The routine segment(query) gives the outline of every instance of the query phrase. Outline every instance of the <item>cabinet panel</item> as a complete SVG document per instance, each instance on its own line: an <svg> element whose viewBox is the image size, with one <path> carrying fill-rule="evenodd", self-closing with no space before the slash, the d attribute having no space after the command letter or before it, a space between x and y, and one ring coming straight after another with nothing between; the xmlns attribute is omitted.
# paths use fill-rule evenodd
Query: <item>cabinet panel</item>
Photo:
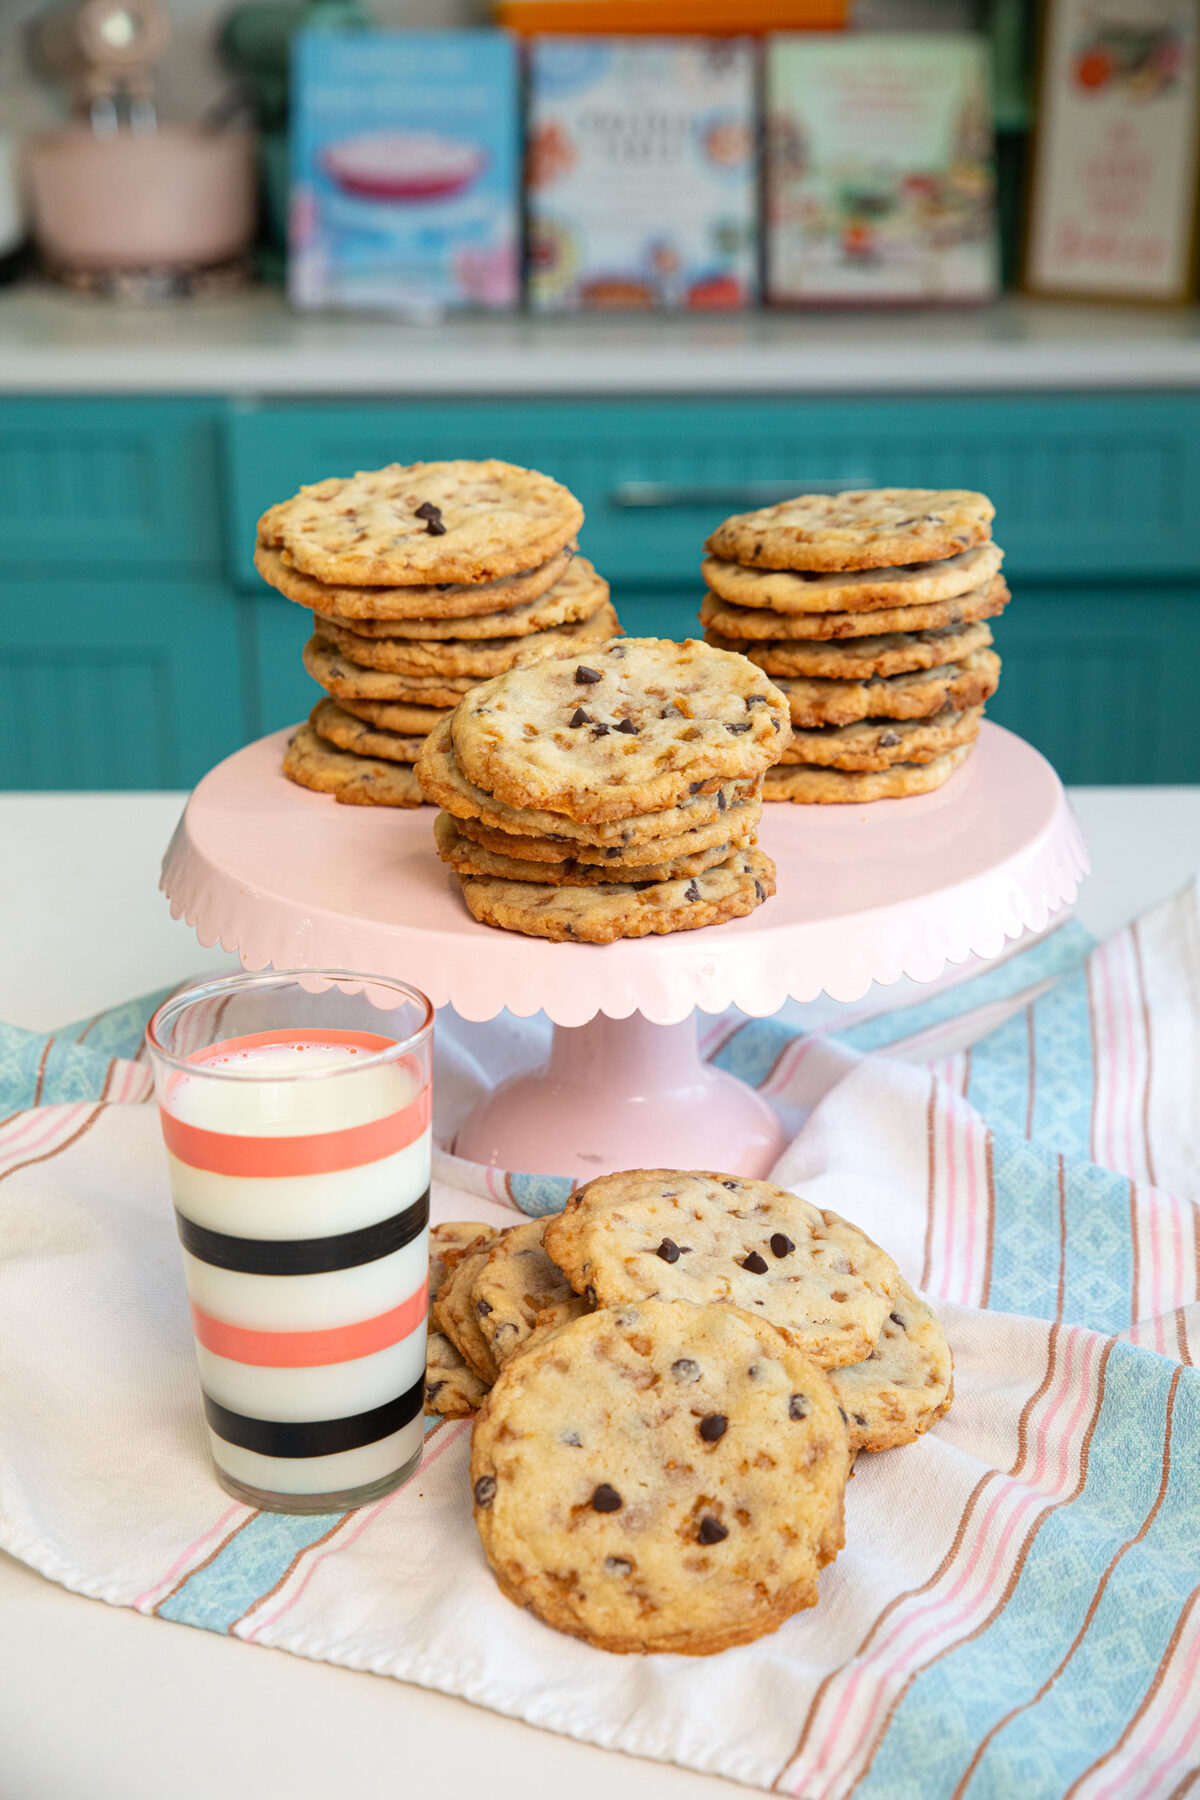
<svg viewBox="0 0 1200 1800"><path fill-rule="evenodd" d="M223 554L220 524L220 405L215 402L127 399L5 399L0 409L0 527L4 535L6 572L77 568L82 572L113 569L219 571Z"/></svg>
<svg viewBox="0 0 1200 1800"><path fill-rule="evenodd" d="M582 546L607 576L664 585L694 582L706 535L723 516L815 482L978 487L994 498L1009 571L1050 578L1200 572L1200 517L1189 498L1200 481L1200 397L1191 395L987 396L827 400L766 396L751 400L695 399L395 402L375 406L304 403L247 407L230 416L230 507L237 578L253 585L254 524L263 508L306 481L398 460L492 455L544 468L577 492L587 511Z"/></svg>
<svg viewBox="0 0 1200 1800"><path fill-rule="evenodd" d="M1193 671L1200 656L1200 588L1155 588L1048 590L1017 583L1012 604L992 628L1004 665L999 689L987 713L1039 747L1069 784L1200 782L1200 717L1195 700Z"/></svg>
<svg viewBox="0 0 1200 1800"><path fill-rule="evenodd" d="M312 614L265 587L262 594L245 600L250 628L254 634L258 686L256 733L266 733L303 720L324 694L302 665L301 652L312 631Z"/></svg>
<svg viewBox="0 0 1200 1800"><path fill-rule="evenodd" d="M7 580L0 589L0 787L26 790L187 787L251 735L241 625L242 601L227 589L200 582L72 582Z"/></svg>

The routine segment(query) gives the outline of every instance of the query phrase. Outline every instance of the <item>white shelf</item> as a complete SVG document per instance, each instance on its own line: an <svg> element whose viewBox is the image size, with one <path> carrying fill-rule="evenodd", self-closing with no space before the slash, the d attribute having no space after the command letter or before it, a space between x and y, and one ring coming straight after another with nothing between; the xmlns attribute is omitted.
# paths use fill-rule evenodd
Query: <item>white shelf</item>
<svg viewBox="0 0 1200 1800"><path fill-rule="evenodd" d="M842 393L1169 389L1200 388L1200 312L1083 307L1009 299L985 310L656 318L611 316L554 320L515 317L448 321L430 326L374 317L308 317L290 312L279 294L263 291L212 301L128 308L31 285L0 294L0 393L394 397L429 395L468 396Z"/></svg>

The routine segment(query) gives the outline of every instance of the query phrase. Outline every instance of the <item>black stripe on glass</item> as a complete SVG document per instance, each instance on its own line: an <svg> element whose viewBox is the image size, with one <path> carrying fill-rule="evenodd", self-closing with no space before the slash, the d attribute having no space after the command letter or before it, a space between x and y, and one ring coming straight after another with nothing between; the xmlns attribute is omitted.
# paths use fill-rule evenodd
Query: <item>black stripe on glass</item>
<svg viewBox="0 0 1200 1800"><path fill-rule="evenodd" d="M404 1394L367 1412L343 1418L305 1422L265 1420L232 1412L205 1394L204 1405L207 1420L214 1433L223 1441L260 1454L289 1459L326 1456L365 1447L391 1435L416 1417L424 1408L424 1374Z"/></svg>
<svg viewBox="0 0 1200 1800"><path fill-rule="evenodd" d="M258 1275L293 1276L328 1273L365 1265L399 1250L418 1236L428 1223L430 1194L428 1187L415 1203L384 1221L342 1234L302 1239L260 1239L228 1235L197 1224L177 1211L176 1216L179 1236L184 1248L197 1259L221 1269Z"/></svg>

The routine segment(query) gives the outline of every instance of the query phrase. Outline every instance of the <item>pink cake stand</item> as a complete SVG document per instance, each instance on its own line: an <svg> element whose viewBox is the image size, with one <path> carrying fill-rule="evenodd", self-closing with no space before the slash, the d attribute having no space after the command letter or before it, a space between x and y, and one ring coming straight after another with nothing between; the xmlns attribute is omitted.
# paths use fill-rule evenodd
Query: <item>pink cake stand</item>
<svg viewBox="0 0 1200 1800"><path fill-rule="evenodd" d="M935 979L949 963L993 956L1074 898L1087 853L1058 778L1040 755L1012 733L985 722L976 752L944 788L930 795L864 806L766 807L759 839L778 867L778 894L751 916L715 927L605 946L553 943L484 927L467 914L455 878L433 851L431 811L342 806L288 782L280 771L286 730L252 744L214 768L192 794L163 864L162 888L205 945L219 942L250 968L346 968L404 977L469 1021L544 1012L556 1027L547 1065L504 1082L469 1117L453 1147L460 1156L506 1169L584 1177L631 1165L711 1167L748 1175L766 1174L783 1146L775 1114L749 1086L700 1062L695 1014L737 1007L756 1017L772 1013L789 998L858 1000L873 982Z"/></svg>

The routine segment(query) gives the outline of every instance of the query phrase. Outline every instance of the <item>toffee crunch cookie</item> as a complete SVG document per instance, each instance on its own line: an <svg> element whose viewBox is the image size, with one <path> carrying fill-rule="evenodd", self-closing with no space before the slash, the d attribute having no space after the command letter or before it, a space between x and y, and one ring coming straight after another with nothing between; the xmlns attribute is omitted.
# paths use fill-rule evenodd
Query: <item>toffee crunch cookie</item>
<svg viewBox="0 0 1200 1800"><path fill-rule="evenodd" d="M362 667L398 675L404 680L467 677L477 681L501 674L534 658L587 654L619 633L616 611L607 601L587 617L534 634L475 641L453 639L435 642L405 639L366 637L314 614L314 626L342 657Z"/></svg>
<svg viewBox="0 0 1200 1800"><path fill-rule="evenodd" d="M310 725L324 741L359 757L376 757L388 761L413 764L424 741L423 735L407 735L375 728L347 712L331 699L327 698L317 703L310 715Z"/></svg>
<svg viewBox="0 0 1200 1800"><path fill-rule="evenodd" d="M516 638L592 617L608 600L610 588L586 558L576 556L558 581L538 596L501 610L465 617L427 617L411 618L365 617L343 614L325 604L312 606L320 630L322 621L367 638L430 641L461 640L468 641Z"/></svg>
<svg viewBox="0 0 1200 1800"><path fill-rule="evenodd" d="M571 844L629 848L716 822L734 805L759 795L761 778L721 784L715 791L689 796L677 806L614 822L582 824L559 814L535 808L512 807L470 782L457 764L448 714L428 737L416 764L417 774L427 797L458 819L475 819L490 830L518 836L567 839Z"/></svg>
<svg viewBox="0 0 1200 1800"><path fill-rule="evenodd" d="M894 1295L895 1303L868 1360L830 1373L831 1384L846 1414L851 1450L880 1451L913 1442L949 1410L953 1395L953 1361L942 1326L931 1309L901 1277Z"/></svg>
<svg viewBox="0 0 1200 1800"><path fill-rule="evenodd" d="M737 801L729 805L711 823L629 846L586 844L560 836L546 837L522 836L492 829L475 819L454 818L457 831L473 843L498 854L532 862L553 864L572 859L576 864L598 864L614 869L635 869L647 862L691 857L718 846L739 848L753 842L755 830L761 818L762 802L758 798Z"/></svg>
<svg viewBox="0 0 1200 1800"><path fill-rule="evenodd" d="M911 797L931 792L944 785L970 754L973 745L965 744L923 764L899 763L882 770L867 772L856 772L810 766L788 765L769 770L764 778L764 800L771 802L787 801L805 804L852 804Z"/></svg>
<svg viewBox="0 0 1200 1800"><path fill-rule="evenodd" d="M397 587L356 585L320 581L298 569L273 540L264 538L264 530L274 530L273 507L260 522L254 561L260 576L288 598L309 609L365 621L451 621L496 613L530 603L561 581L571 565L573 545L559 550L538 567L489 582L468 584L438 583Z"/></svg>
<svg viewBox="0 0 1200 1800"><path fill-rule="evenodd" d="M926 718L948 707L958 710L979 706L997 690L1001 660L994 652L979 649L961 662L890 676L871 676L860 680L777 676L772 678L788 698L794 731L800 727L850 724L870 718L896 720Z"/></svg>
<svg viewBox="0 0 1200 1800"><path fill-rule="evenodd" d="M474 1423L470 1472L475 1520L485 1554L503 1593L553 1627L615 1652L709 1654L759 1637L817 1600L817 1576L843 1543L843 1495L850 1460L845 1427L826 1375L767 1322L727 1306L703 1310L677 1303L646 1302L590 1314L540 1337L506 1365Z"/></svg>
<svg viewBox="0 0 1200 1800"><path fill-rule="evenodd" d="M594 1294L598 1305L611 1306L651 1299L688 1301L695 1306L732 1305L769 1321L824 1368L852 1365L868 1356L893 1305L899 1273L894 1260L851 1224L770 1183L701 1171L637 1170L601 1177L581 1189L545 1230L545 1248L579 1293Z"/></svg>
<svg viewBox="0 0 1200 1800"><path fill-rule="evenodd" d="M726 602L748 608L763 608L784 614L873 609L932 603L970 591L999 573L1004 553L990 541L941 561L873 569L795 570L763 570L709 556L701 563L701 573L713 593Z"/></svg>
<svg viewBox="0 0 1200 1800"><path fill-rule="evenodd" d="M973 744L978 736L983 709L977 706L957 712L948 708L928 718L893 720L868 719L841 726L832 725L799 730L781 760L781 767L800 765L826 767L841 771L875 771L888 769L898 763L927 764L959 746Z"/></svg>
<svg viewBox="0 0 1200 1800"><path fill-rule="evenodd" d="M702 928L749 914L775 892L775 864L758 849L733 851L725 860L688 879L574 887L496 877L464 875L459 877L467 908L480 923L553 940L607 944L620 940Z"/></svg>
<svg viewBox="0 0 1200 1800"><path fill-rule="evenodd" d="M295 567L327 583L376 586L482 583L537 568L573 539L583 521L583 507L565 487L541 473L494 459L419 463L331 478L301 489L293 499L274 505L260 523L258 536L287 550Z"/></svg>
<svg viewBox="0 0 1200 1800"><path fill-rule="evenodd" d="M784 615L767 610L733 607L706 593L699 614L707 636L716 635L719 647L743 649L743 641L850 638L963 626L1002 613L1011 595L1003 576L996 576L979 588L948 600L881 610Z"/></svg>
<svg viewBox="0 0 1200 1800"><path fill-rule="evenodd" d="M326 743L309 724L300 728L288 747L283 760L283 774L296 784L334 797L341 804L376 805L412 808L424 804L424 796L410 765L362 756Z"/></svg>
<svg viewBox="0 0 1200 1800"><path fill-rule="evenodd" d="M994 505L981 493L963 490L885 488L828 495L810 494L725 520L707 541L707 548L720 559L766 569L847 571L947 559L990 538Z"/></svg>
<svg viewBox="0 0 1200 1800"><path fill-rule="evenodd" d="M630 866L582 862L569 858L553 862L537 862L485 848L459 833L455 819L442 811L435 820L434 835L439 858L460 875L497 878L520 882L547 883L557 886L582 887L619 883L648 884L695 876L727 860L734 847L727 840L711 848L661 861ZM524 840L512 840L518 847Z"/></svg>
<svg viewBox="0 0 1200 1800"><path fill-rule="evenodd" d="M488 1258L496 1237L494 1233L460 1253L434 1302L433 1321L479 1378L490 1387L495 1380L498 1370L490 1347L481 1330L474 1299L474 1284Z"/></svg>
<svg viewBox="0 0 1200 1800"><path fill-rule="evenodd" d="M585 823L607 822L668 807L731 779L754 777L777 759L791 732L785 699L750 663L691 640L632 639L607 645L577 662L573 657L522 666L477 687L452 718L452 739L457 762L468 780L512 806L545 809Z"/></svg>
<svg viewBox="0 0 1200 1800"><path fill-rule="evenodd" d="M535 1330L563 1324L588 1312L587 1302L575 1293L566 1278L546 1254L542 1242L546 1220L541 1218L513 1227L492 1244L489 1255L474 1285L475 1306L481 1330L500 1369L527 1343Z"/></svg>
<svg viewBox="0 0 1200 1800"><path fill-rule="evenodd" d="M938 668L951 663L960 663L993 644L992 631L984 622L913 632L900 632L833 641L744 642L741 652L778 682L779 677L814 678L850 682ZM732 648L731 642L712 634L721 647Z"/></svg>
<svg viewBox="0 0 1200 1800"><path fill-rule="evenodd" d="M380 729L397 733L425 737L448 717L453 707L439 707L395 701L375 701L343 697L339 702L341 709L357 718Z"/></svg>
<svg viewBox="0 0 1200 1800"><path fill-rule="evenodd" d="M337 700L397 703L450 710L477 684L472 678L451 676L402 676L359 666L340 654L330 641L315 634L304 647L302 658L308 673Z"/></svg>

